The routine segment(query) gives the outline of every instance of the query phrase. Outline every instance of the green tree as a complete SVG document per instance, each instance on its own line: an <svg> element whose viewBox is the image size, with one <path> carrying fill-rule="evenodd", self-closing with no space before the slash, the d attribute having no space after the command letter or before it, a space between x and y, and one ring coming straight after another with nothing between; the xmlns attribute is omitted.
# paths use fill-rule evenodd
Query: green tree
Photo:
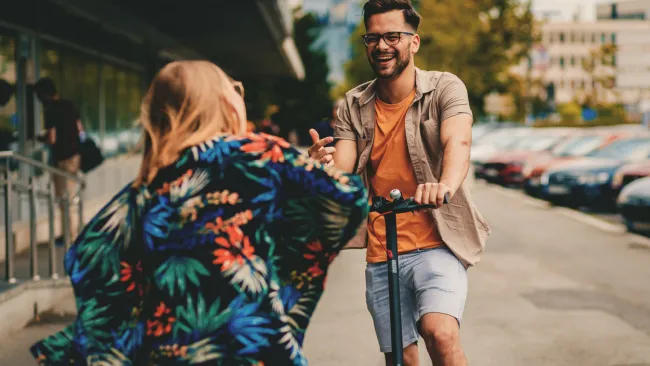
<svg viewBox="0 0 650 366"><path fill-rule="evenodd" d="M574 102L571 102L558 106L558 112L561 117L562 121L563 122L576 123L580 123L582 110L579 104Z"/></svg>
<svg viewBox="0 0 650 366"><path fill-rule="evenodd" d="M582 60L582 67L585 72L597 87L595 88L586 88L585 94L586 98L585 103L590 106L595 106L600 104L605 100L605 96L599 92L607 93L613 91L615 86L615 75L617 46L612 43L606 43L596 49L590 51L589 57Z"/></svg>
<svg viewBox="0 0 650 366"><path fill-rule="evenodd" d="M453 72L462 79L467 87L471 105L477 116L484 112L484 96L493 91L503 93L512 89L513 78L509 69L529 53L533 40L533 18L530 1L508 0L488 0L477 2L450 0L420 0L416 3L418 12L424 17L418 31L423 41L415 61L417 66L423 69ZM353 50L353 57L345 66L346 76L345 87L357 85L374 77L366 59L365 48L360 37L366 29L361 21L351 38ZM337 90L345 89L341 85Z"/></svg>

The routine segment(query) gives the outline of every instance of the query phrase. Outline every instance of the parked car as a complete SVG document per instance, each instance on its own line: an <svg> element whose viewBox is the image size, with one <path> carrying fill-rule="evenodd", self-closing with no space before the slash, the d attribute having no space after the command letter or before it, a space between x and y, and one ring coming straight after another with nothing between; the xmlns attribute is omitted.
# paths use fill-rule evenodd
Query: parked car
<svg viewBox="0 0 650 366"><path fill-rule="evenodd" d="M614 190L619 192L626 186L636 180L639 179L650 176L650 159L640 162L627 164L621 167L615 174L612 181L612 186Z"/></svg>
<svg viewBox="0 0 650 366"><path fill-rule="evenodd" d="M527 194L537 197L541 195L541 176L548 170L558 166L563 163L582 157L590 153L606 146L621 138L629 137L627 133L622 133L603 131L589 131L575 135L564 144L555 149L549 154L537 158L525 166L523 171L524 179L524 188Z"/></svg>
<svg viewBox="0 0 650 366"><path fill-rule="evenodd" d="M500 184L509 185L516 185L524 182L523 167L530 161L531 161L541 154L546 154L559 144L571 136L572 130L560 130L552 131L542 130L520 139L510 148L493 155L483 164L483 173L487 181Z"/></svg>
<svg viewBox="0 0 650 366"><path fill-rule="evenodd" d="M610 208L614 206L617 192L612 188L612 182L615 172L624 164L641 161L650 158L650 137L638 137L634 138L621 139L601 149L569 162L564 163L547 171L541 178L542 197L554 203L566 204L572 206L597 206Z"/></svg>
<svg viewBox="0 0 650 366"><path fill-rule="evenodd" d="M620 213L624 220L629 231L650 231L650 177L643 177L625 186L618 197L617 202Z"/></svg>
<svg viewBox="0 0 650 366"><path fill-rule="evenodd" d="M531 134L531 128L508 128L495 130L472 144L470 158L473 165L476 178L483 178L483 164L494 154L514 147L520 140L523 137Z"/></svg>

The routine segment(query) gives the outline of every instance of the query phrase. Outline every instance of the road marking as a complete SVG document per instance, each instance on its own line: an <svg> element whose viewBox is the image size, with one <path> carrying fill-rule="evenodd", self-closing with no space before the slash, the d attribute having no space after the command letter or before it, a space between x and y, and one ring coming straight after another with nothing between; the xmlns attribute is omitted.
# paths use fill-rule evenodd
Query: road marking
<svg viewBox="0 0 650 366"><path fill-rule="evenodd" d="M606 232L615 233L623 233L628 232L624 225L610 223L606 221L584 213L580 212L567 208L561 207L557 207L556 211L563 215L571 218L583 223L594 227L598 229Z"/></svg>

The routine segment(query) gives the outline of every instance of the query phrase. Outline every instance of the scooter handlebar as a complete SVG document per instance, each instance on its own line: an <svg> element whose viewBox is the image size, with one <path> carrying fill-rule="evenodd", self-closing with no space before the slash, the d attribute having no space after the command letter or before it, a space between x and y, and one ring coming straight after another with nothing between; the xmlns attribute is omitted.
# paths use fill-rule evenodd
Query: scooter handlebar
<svg viewBox="0 0 650 366"><path fill-rule="evenodd" d="M397 213L412 212L417 210L426 209L435 209L437 205L431 204L417 204L414 200L414 198L404 199L396 199L392 201L389 201L382 197L373 197L373 203L370 207L371 212L378 212L382 213L391 211L397 214ZM449 197L446 193L443 203L445 204L449 202Z"/></svg>

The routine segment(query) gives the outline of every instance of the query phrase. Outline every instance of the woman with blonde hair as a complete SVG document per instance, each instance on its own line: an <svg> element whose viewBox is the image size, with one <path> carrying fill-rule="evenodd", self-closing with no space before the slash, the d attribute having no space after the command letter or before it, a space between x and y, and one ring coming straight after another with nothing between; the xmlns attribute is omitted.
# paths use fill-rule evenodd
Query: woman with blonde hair
<svg viewBox="0 0 650 366"><path fill-rule="evenodd" d="M218 66L201 60L169 63L155 77L142 103L141 120L144 130L144 150L141 168L134 182L117 194L87 225L65 257L65 267L74 288L78 310L77 318L70 327L34 345L31 350L40 365L306 365L301 347L309 320L323 291L328 266L367 215L367 194L359 178L309 159L278 137L246 133L246 114L241 83L233 82Z"/></svg>

